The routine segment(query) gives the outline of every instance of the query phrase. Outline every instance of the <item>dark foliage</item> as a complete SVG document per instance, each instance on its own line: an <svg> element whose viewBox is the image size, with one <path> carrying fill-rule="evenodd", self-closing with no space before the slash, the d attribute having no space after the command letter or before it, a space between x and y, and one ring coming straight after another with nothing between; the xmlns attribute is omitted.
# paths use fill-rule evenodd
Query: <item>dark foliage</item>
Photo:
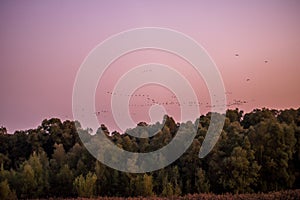
<svg viewBox="0 0 300 200"><path fill-rule="evenodd" d="M141 174L134 174L119 172L100 163L84 148L74 125L79 122L63 121L55 118L43 121L39 127L24 131L17 131L10 135L4 127L0 127L0 199L29 198L114 196L115 197L151 196L157 200L155 196L166 197L177 197L181 199L266 199L288 197L292 199L299 198L299 190L272 193L255 196L260 194L246 194L300 188L300 107L298 110L292 109L281 111L265 109L257 109L244 115L239 109L227 111L225 123L221 136L212 151L203 159L198 159L198 153L207 131L210 121L210 113L197 119L195 123L188 122L181 125L188 131L197 128L197 134L190 148L174 163L163 169L149 173ZM99 128L119 147L132 152L150 152L158 149L169 143L177 132L179 126L171 117L165 116L164 125L155 136L148 138L136 138L125 133L110 132L104 125ZM141 121L138 127L127 131L140 132L146 126L155 131L162 124L149 125ZM90 130L81 128L80 132L86 135L85 140L91 139ZM229 195L198 194L201 193L214 193L219 194L234 193L237 195Z"/></svg>

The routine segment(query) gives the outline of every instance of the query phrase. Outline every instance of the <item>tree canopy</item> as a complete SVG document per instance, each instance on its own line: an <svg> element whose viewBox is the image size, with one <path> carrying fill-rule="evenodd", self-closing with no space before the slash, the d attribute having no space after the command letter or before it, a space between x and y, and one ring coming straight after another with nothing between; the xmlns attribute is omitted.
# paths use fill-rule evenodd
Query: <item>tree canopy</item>
<svg viewBox="0 0 300 200"><path fill-rule="evenodd" d="M67 120L63 122L58 118L46 119L37 128L23 131L17 131L10 135L5 127L0 128L0 199L64 197L121 196L125 197L134 196L174 196L198 193L246 193L276 191L286 189L300 188L300 109L273 110L265 109L256 109L249 113L244 114L242 110L227 110L225 123L221 136L212 151L203 159L198 158L199 150L204 139L210 122L210 113L200 116L194 123L188 122L179 124L174 121L172 117L166 116L163 127L159 122L151 126L142 121L135 129L127 130L146 135L142 127L148 126L150 130L159 130L155 136L147 138L137 138L126 133L110 132L104 124L99 127L116 146L132 152L150 152L161 148L170 142L176 133L179 125L184 126L186 131L196 128L197 134L188 150L172 164L162 169L153 172L141 174L134 174L117 171L106 166L99 162L87 151L79 137L75 125L80 123ZM94 137L89 134L89 129L82 128L78 130L86 135L86 141Z"/></svg>

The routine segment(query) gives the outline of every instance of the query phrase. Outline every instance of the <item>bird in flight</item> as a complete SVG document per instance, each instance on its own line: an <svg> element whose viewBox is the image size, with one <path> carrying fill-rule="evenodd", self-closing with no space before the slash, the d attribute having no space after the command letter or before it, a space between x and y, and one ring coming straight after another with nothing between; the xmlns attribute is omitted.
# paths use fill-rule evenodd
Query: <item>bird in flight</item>
<svg viewBox="0 0 300 200"><path fill-rule="evenodd" d="M93 113L97 115L96 116L100 115L100 111L97 111Z"/></svg>

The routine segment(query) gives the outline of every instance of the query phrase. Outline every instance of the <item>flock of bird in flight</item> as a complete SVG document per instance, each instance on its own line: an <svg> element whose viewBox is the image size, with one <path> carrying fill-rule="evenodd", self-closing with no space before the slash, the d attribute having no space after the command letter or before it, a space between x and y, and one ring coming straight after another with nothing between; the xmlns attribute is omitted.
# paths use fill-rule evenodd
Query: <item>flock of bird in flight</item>
<svg viewBox="0 0 300 200"><path fill-rule="evenodd" d="M145 103L141 104L136 103L130 104L129 103L129 107L137 108L150 107L154 105L171 106L175 106L182 107L186 106L191 107L196 107L196 106L200 107L205 106L203 107L209 108L221 106L225 106L216 104L212 105L211 106L209 102L203 103L205 102L193 101L185 101L181 102L177 101L176 96L172 95L170 100L168 101L159 101L154 98L153 98L148 94L126 94L108 91L106 93L107 95L116 96L127 96L133 98L143 98L143 99ZM233 101L225 105L226 107L235 106L239 106L247 103L249 102L245 100L233 99ZM94 114L98 115L97 116L101 114L105 114L109 112L109 110L103 109L100 111L96 111ZM231 95L233 93L229 92L224 93L227 95ZM215 102L218 103L218 101Z"/></svg>
<svg viewBox="0 0 300 200"><path fill-rule="evenodd" d="M130 107L140 108L143 107L150 107L154 105L171 106L179 106L177 107L186 106L200 106L198 107L204 106L207 108L217 107L219 106L223 106L225 105L220 105L216 104L210 105L209 101L205 103L197 101L180 102L177 100L175 95L172 95L170 100L168 101L161 102L152 97L148 94L128 94L120 93L109 91L106 92L107 95L116 96L127 96L133 98L143 98L143 99L145 103L141 104L133 103L135 104L129 104ZM226 104L225 107L238 106L248 103L248 101L244 100L237 99L233 99L233 101ZM97 111L93 114L95 114L98 116L101 114L105 114L110 112L109 110L103 109L101 111ZM225 95L230 95L233 93L231 92L225 92ZM267 64L269 60L264 60L264 63ZM145 70L142 72L149 72L152 70ZM248 78L244 81L249 82L250 78ZM235 56L239 58L239 54L236 53ZM218 101L215 102L218 103Z"/></svg>

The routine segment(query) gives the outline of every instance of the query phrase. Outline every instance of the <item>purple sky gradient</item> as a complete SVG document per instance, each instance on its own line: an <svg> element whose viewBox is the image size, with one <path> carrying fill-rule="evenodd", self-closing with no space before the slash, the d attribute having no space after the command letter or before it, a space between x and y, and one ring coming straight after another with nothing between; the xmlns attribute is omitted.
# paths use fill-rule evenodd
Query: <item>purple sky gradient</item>
<svg viewBox="0 0 300 200"><path fill-rule="evenodd" d="M40 124L44 118L57 117L64 119L72 119L72 90L77 71L87 54L98 44L110 36L131 28L155 26L174 29L192 37L206 49L220 70L224 81L226 90L233 94L228 95L228 102L237 99L245 100L249 102L238 107L248 112L255 108L267 107L280 109L300 106L300 58L299 54L300 50L300 1L295 0L279 1L190 1L186 3L182 1L45 1L33 0L23 1L8 1L0 1L0 89L1 93L0 108L0 126L6 126L11 133L15 130L33 128ZM107 73L107 88L111 87L118 74L131 66L154 60L171 65L176 65L166 54L154 52L146 52L143 58L141 52L136 52L136 57L132 54L115 62ZM100 117L100 121L107 123L113 130L113 124L109 118L105 119ZM184 73L185 69L184 64L180 65L178 60L176 68ZM97 98L105 91L100 82ZM189 77L195 88L198 78ZM96 105L101 110L102 104ZM138 121L139 117L133 116ZM263 62L268 59L268 63Z"/></svg>

